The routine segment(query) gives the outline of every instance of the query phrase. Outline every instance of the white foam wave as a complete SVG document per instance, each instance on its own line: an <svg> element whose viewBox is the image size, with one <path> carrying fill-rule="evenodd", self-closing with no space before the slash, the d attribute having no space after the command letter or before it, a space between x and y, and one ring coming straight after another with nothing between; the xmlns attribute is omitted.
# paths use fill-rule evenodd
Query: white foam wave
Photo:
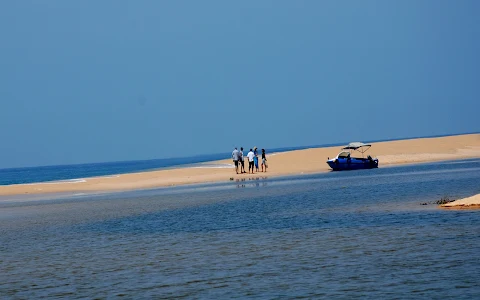
<svg viewBox="0 0 480 300"><path fill-rule="evenodd" d="M35 185L54 184L58 184L77 183L82 183L87 182L87 179L85 178L77 178L73 179L70 179L53 181L39 182L29 183L25 183L21 185L31 186ZM89 179L93 179L112 178L117 178L121 176L119 175L108 175L106 176L102 176L87 178Z"/></svg>
<svg viewBox="0 0 480 300"><path fill-rule="evenodd" d="M73 183L78 183L87 182L85 181L87 180L79 178L81 179L73 179L54 181L43 182L29 183L25 183L21 185L28 185L26 186L33 185L37 185L52 184L56 184Z"/></svg>
<svg viewBox="0 0 480 300"><path fill-rule="evenodd" d="M72 183L81 183L86 182L86 179L80 178L78 179L72 179L62 180L49 182L45 182L42 184L55 184Z"/></svg>

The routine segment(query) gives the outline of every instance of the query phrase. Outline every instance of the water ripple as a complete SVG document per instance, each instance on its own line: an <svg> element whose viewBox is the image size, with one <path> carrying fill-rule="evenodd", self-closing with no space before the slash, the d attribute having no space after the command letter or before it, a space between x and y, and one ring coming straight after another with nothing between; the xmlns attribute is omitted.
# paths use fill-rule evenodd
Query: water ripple
<svg viewBox="0 0 480 300"><path fill-rule="evenodd" d="M2 270L0 277L0 292L3 298L175 298L375 298L387 299L408 298L441 298L472 299L480 297L480 261L476 258L480 252L480 211L446 211L437 209L435 205L423 206L419 204L447 194L461 196L478 192L480 173L477 165L455 164L438 164L385 169L372 172L345 172L266 181L267 185L233 190L230 185L216 185L213 189L155 190L145 192L105 195L73 199L3 204L0 208L0 244Z"/></svg>

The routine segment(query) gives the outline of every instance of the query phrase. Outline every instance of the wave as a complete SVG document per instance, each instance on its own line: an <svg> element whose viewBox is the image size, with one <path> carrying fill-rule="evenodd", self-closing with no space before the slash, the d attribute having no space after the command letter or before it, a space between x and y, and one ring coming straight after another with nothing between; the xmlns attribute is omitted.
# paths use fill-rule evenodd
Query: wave
<svg viewBox="0 0 480 300"><path fill-rule="evenodd" d="M87 181L88 180L81 178L77 178L79 179L71 179L55 181L38 182L32 183L24 183L21 185L34 185L55 184L72 183L82 183Z"/></svg>
<svg viewBox="0 0 480 300"><path fill-rule="evenodd" d="M55 181L47 182L43 182L43 184L54 184L71 183L82 183L87 181L86 179L82 178L79 178L75 179L70 179Z"/></svg>

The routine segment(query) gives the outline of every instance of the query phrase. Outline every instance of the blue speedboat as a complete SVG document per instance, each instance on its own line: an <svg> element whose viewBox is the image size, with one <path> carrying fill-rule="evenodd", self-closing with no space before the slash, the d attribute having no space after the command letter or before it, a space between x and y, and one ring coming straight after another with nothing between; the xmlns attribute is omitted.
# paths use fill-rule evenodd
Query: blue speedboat
<svg viewBox="0 0 480 300"><path fill-rule="evenodd" d="M327 160L327 163L334 171L347 170L365 169L378 168L378 158L373 158L369 155L364 159L364 154L371 146L371 144L366 144L359 142L353 142L344 147L340 153L334 158ZM354 157L351 156L352 149L361 153L362 153L362 158Z"/></svg>

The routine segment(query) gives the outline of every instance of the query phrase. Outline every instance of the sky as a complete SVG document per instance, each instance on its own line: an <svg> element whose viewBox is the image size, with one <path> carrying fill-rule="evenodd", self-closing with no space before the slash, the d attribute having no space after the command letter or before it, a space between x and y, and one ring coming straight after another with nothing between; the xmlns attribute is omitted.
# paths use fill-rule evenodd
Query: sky
<svg viewBox="0 0 480 300"><path fill-rule="evenodd" d="M236 146L267 148L301 146L464 133L480 131L480 1L415 1L153 1L21 1L2 1L0 13L0 168L177 157L229 152Z"/></svg>

